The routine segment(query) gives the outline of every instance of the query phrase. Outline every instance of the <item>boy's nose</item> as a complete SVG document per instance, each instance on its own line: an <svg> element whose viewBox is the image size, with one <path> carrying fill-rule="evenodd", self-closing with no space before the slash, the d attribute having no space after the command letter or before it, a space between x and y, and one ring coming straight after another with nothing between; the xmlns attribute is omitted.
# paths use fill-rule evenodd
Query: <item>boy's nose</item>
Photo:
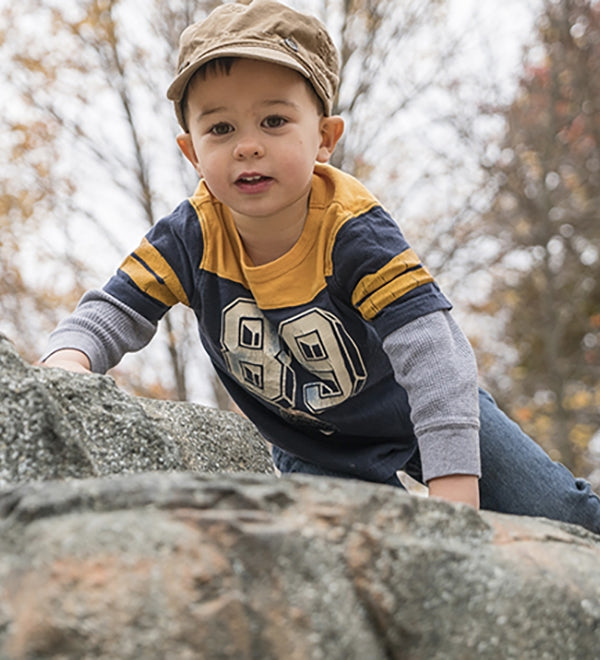
<svg viewBox="0 0 600 660"><path fill-rule="evenodd" d="M246 138L239 140L234 149L234 158L241 160L248 158L258 158L264 156L264 148L258 140L251 138Z"/></svg>

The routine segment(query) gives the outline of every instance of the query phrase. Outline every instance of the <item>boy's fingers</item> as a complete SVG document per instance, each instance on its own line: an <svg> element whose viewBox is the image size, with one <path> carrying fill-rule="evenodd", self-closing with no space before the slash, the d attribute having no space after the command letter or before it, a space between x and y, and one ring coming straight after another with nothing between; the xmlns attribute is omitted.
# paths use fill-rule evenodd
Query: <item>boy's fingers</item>
<svg viewBox="0 0 600 660"><path fill-rule="evenodd" d="M64 361L54 361L50 364L43 362L37 362L33 365L46 368L58 368L69 371L79 373L91 373L91 370L87 369L82 365L76 362Z"/></svg>

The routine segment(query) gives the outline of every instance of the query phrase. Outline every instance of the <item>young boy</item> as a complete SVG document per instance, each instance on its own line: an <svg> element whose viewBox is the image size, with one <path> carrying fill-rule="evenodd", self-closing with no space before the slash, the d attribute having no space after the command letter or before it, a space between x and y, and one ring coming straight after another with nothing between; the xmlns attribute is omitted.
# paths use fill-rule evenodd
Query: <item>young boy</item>
<svg viewBox="0 0 600 660"><path fill-rule="evenodd" d="M359 182L326 164L343 132L343 120L331 113L338 82L338 55L322 23L272 0L256 0L248 5L226 3L181 36L178 73L168 91L183 131L176 141L202 180L194 195L154 227L101 291L87 292L71 317L62 322L52 335L44 364L79 371L106 372L128 351L138 350L150 341L160 318L178 301L192 307L197 317L201 339L217 372L235 401L273 446L273 459L282 472L300 472L357 478L400 486L396 473L400 468L429 485L430 495L503 512L544 516L577 523L600 533L600 501L585 483L557 464L498 410L490 396L477 388L477 372L472 350L450 314L451 306L387 212Z"/></svg>

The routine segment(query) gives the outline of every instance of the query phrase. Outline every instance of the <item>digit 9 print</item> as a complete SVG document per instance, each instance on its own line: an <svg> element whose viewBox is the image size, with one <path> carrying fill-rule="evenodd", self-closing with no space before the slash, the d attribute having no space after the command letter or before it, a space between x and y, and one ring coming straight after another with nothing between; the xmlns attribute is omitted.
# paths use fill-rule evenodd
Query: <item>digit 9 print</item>
<svg viewBox="0 0 600 660"><path fill-rule="evenodd" d="M366 378L364 363L356 345L337 318L329 312L318 308L313 308L281 323L277 331L251 299L238 299L223 310L221 342L223 354L232 375L248 389L266 400L286 408L294 407L298 377L294 371L294 361L316 377L315 381L305 384L301 393L303 406L314 414L339 404L358 392L364 385Z"/></svg>
<svg viewBox="0 0 600 660"><path fill-rule="evenodd" d="M303 402L310 411L317 413L329 407L337 405L356 393L362 388L366 379L366 373L363 361L355 344L346 332L341 323L334 315L322 309L314 308L280 324L279 333L296 360L308 371L315 375L319 380L305 385L303 389Z"/></svg>

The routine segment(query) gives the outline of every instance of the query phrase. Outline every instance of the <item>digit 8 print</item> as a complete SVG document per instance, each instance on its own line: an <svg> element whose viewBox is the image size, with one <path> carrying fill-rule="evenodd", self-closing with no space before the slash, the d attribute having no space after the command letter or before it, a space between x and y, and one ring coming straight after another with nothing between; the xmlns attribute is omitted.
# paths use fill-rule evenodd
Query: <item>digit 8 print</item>
<svg viewBox="0 0 600 660"><path fill-rule="evenodd" d="M223 354L232 375L249 390L267 400L287 408L293 407L295 399L295 377L289 365L291 360L275 330L252 300L239 298L223 310L222 317L221 341Z"/></svg>

